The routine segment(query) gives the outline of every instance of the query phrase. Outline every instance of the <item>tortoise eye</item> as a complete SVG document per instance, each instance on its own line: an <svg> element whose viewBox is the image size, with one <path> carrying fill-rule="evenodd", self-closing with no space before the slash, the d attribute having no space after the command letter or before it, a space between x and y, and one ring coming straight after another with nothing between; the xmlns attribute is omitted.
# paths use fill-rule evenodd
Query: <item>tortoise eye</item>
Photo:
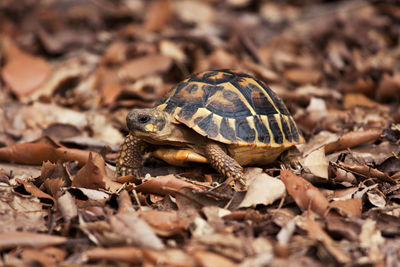
<svg viewBox="0 0 400 267"><path fill-rule="evenodd" d="M142 115L138 117L138 121L141 123L148 123L146 122L150 121L150 116L146 115Z"/></svg>

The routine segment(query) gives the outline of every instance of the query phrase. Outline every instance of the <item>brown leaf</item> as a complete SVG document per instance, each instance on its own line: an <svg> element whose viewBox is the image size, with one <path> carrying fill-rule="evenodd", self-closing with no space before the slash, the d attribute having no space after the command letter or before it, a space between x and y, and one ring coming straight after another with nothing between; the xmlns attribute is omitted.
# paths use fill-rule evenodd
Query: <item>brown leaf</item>
<svg viewBox="0 0 400 267"><path fill-rule="evenodd" d="M53 179L46 179L43 184L43 185L47 192L48 192L55 198L56 198L60 195L61 191L61 188L65 186L65 182L60 178L57 178Z"/></svg>
<svg viewBox="0 0 400 267"><path fill-rule="evenodd" d="M146 31L158 31L162 29L168 21L171 16L171 5L170 1L166 0L160 0L156 1L152 1L146 13L143 26Z"/></svg>
<svg viewBox="0 0 400 267"><path fill-rule="evenodd" d="M88 257L88 259L93 261L98 260L117 261L123 261L132 264L137 265L141 265L143 256L142 254L142 250L134 247L119 247L105 248L97 247L84 252L83 254Z"/></svg>
<svg viewBox="0 0 400 267"><path fill-rule="evenodd" d="M346 170L351 171L364 177L365 178L370 178L370 177L379 179L383 181L391 182L392 183L396 183L396 181L394 180L385 173L382 172L374 168L368 166L364 164L347 164L343 162L339 162L338 165Z"/></svg>
<svg viewBox="0 0 400 267"><path fill-rule="evenodd" d="M1 73L4 80L14 93L19 97L25 96L31 93L36 89L47 79L50 74L51 69L47 61L39 57L25 53L13 44L9 43L6 47L5 51L5 55L7 59L6 64L2 69Z"/></svg>
<svg viewBox="0 0 400 267"><path fill-rule="evenodd" d="M400 88L400 73L396 72L392 76L386 73L384 74L383 75L379 83L377 93L376 91L377 97L378 99L382 101L399 100Z"/></svg>
<svg viewBox="0 0 400 267"><path fill-rule="evenodd" d="M146 76L160 72L163 72L169 69L172 64L172 58L155 54L153 55L144 56L142 57L133 59L124 64L119 70L119 74L121 78L126 79L136 80L142 77Z"/></svg>
<svg viewBox="0 0 400 267"><path fill-rule="evenodd" d="M362 200L359 198L352 198L354 199L340 200L336 200L330 203L329 206L330 208L334 208L339 211L339 213L351 216L361 217L362 211Z"/></svg>
<svg viewBox="0 0 400 267"><path fill-rule="evenodd" d="M43 163L45 161L50 161L55 163L59 160L63 162L68 161L72 161L76 160L82 165L87 161L90 151L60 147L57 148L48 144L40 143L23 143L0 148L0 160L5 161L18 163L25 164L34 164L38 165Z"/></svg>
<svg viewBox="0 0 400 267"><path fill-rule="evenodd" d="M0 249L8 249L13 248L19 246L25 246L37 248L47 246L64 244L67 240L66 237L44 234L35 233L27 232L8 232L6 233L0 233Z"/></svg>
<svg viewBox="0 0 400 267"><path fill-rule="evenodd" d="M154 230L158 235L166 236L170 236L182 232L184 226L180 222L176 211L169 211L149 210L139 211L139 217L147 222Z"/></svg>
<svg viewBox="0 0 400 267"><path fill-rule="evenodd" d="M307 230L308 234L311 238L322 242L327 250L332 254L338 262L343 264L350 263L352 259L351 260L350 256L345 253L339 246L335 245L335 243L330 237L316 222L309 218L308 218L303 226L305 230Z"/></svg>
<svg viewBox="0 0 400 267"><path fill-rule="evenodd" d="M21 254L22 259L26 261L32 262L33 261L38 262L43 265L46 266L52 265L53 266L60 262L64 260L67 255L66 251L58 248L52 247L48 247L50 248L39 249L41 250L35 249L23 249L22 253Z"/></svg>
<svg viewBox="0 0 400 267"><path fill-rule="evenodd" d="M113 104L118 96L122 91L123 90L122 86L118 83L108 83L104 85L101 90L101 94L102 100L104 105L109 105Z"/></svg>
<svg viewBox="0 0 400 267"><path fill-rule="evenodd" d="M201 266L208 267L219 266L224 267L224 266L228 267L232 266L236 266L235 262L225 257L215 253L207 251L197 251L193 253L193 255L194 259L199 262Z"/></svg>
<svg viewBox="0 0 400 267"><path fill-rule="evenodd" d="M82 167L74 177L72 181L72 186L88 188L93 189L106 188L106 184L103 178L106 176L105 169L105 165L103 157L97 154L89 153L89 159L86 164L86 165Z"/></svg>
<svg viewBox="0 0 400 267"><path fill-rule="evenodd" d="M130 213L135 211L131 200L129 194L126 190L122 190L118 198L118 212L119 214L126 213Z"/></svg>
<svg viewBox="0 0 400 267"><path fill-rule="evenodd" d="M281 170L281 179L285 184L288 192L290 196L294 199L296 203L302 210L307 210L309 206L313 212L314 211L321 216L324 216L329 204L328 200L324 196L319 190L310 183L304 179L294 174L290 171L286 170Z"/></svg>
<svg viewBox="0 0 400 267"><path fill-rule="evenodd" d="M144 259L154 265L171 266L185 266L189 267L194 266L192 267L197 266L197 265L194 259L183 251L179 249L178 249L171 248L160 251L150 250L147 249L143 250L143 253Z"/></svg>
<svg viewBox="0 0 400 267"><path fill-rule="evenodd" d="M16 178L16 181L24 186L25 190L34 196L35 196L39 198L51 200L54 203L52 204L56 204L56 200L53 197L46 193L42 191L33 184L29 182Z"/></svg>
<svg viewBox="0 0 400 267"><path fill-rule="evenodd" d="M120 64L126 60L126 55L128 47L128 44L124 42L119 41L115 41L109 45L104 53L102 60L102 62L106 65L115 64ZM103 68L99 68L98 71L100 71L100 74L102 74Z"/></svg>
<svg viewBox="0 0 400 267"><path fill-rule="evenodd" d="M341 90L344 92L353 93L351 92L357 93L361 93L367 95L373 95L374 90L376 86L375 82L371 79L365 79L361 77L358 77L356 81L352 82L344 82L341 86Z"/></svg>
<svg viewBox="0 0 400 267"><path fill-rule="evenodd" d="M173 175L168 175L164 176L159 176L144 182L136 187L136 191L144 193L150 193L162 195L175 195L175 192L184 187L193 189L202 190L204 187L199 186L189 183L177 178Z"/></svg>
<svg viewBox="0 0 400 267"><path fill-rule="evenodd" d="M349 132L345 134L338 140L334 142L330 143L325 146L325 151L327 154L331 153L335 151L341 150L349 148L366 143L375 141L380 137L382 133L382 129L372 128L373 129L369 129L360 131L355 131Z"/></svg>
<svg viewBox="0 0 400 267"><path fill-rule="evenodd" d="M131 244L137 247L154 249L158 250L164 248L164 245L161 241L155 234L147 223L143 220L139 218L135 214L131 212L132 213L124 213L115 215L110 217L109 220L114 234L120 237L127 244Z"/></svg>
<svg viewBox="0 0 400 267"><path fill-rule="evenodd" d="M298 68L294 69L290 69L285 71L284 74L285 78L292 82L296 83L297 84L314 84L318 82L321 78L321 72L317 70L309 69Z"/></svg>
<svg viewBox="0 0 400 267"><path fill-rule="evenodd" d="M343 107L346 109L350 109L356 107L376 108L380 107L379 103L376 102L370 99L364 95L359 93L348 93L344 95L343 100Z"/></svg>

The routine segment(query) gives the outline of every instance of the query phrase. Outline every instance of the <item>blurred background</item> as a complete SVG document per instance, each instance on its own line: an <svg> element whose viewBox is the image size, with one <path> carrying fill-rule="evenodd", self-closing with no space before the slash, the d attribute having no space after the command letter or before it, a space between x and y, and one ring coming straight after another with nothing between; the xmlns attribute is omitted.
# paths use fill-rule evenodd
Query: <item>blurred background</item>
<svg viewBox="0 0 400 267"><path fill-rule="evenodd" d="M153 106L170 87L192 73L212 69L233 68L252 74L266 83L282 97L307 137L322 129L341 131L348 127L349 114L342 110L357 106L376 107L385 104L384 110L391 113L395 121L400 120L398 105L400 90L400 50L399 46L400 8L395 1L312 1L210 0L206 1L184 0L171 1L165 0L144 1L134 0L107 1L73 0L1 0L0 8L1 47L0 51L1 85L0 95L2 118L0 137L0 146L31 140L44 135L78 146L87 146L73 137L80 136L96 142L89 144L100 147L104 142L116 147L121 141L125 132L125 116L131 108ZM326 110L336 110L327 122L320 121L324 116L315 114L308 116L309 110L322 108Z"/></svg>

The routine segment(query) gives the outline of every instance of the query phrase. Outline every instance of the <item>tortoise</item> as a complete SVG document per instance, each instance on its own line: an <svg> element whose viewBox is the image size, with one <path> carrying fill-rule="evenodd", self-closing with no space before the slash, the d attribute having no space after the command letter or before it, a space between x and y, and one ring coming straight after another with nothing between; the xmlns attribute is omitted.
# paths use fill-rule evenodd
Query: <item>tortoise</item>
<svg viewBox="0 0 400 267"><path fill-rule="evenodd" d="M120 153L117 163L117 172L121 175L133 174L138 177L142 164L142 154L148 149L149 145L160 147L154 154L168 162L178 165L187 161L208 162L215 169L226 178L225 183L229 183L233 180L243 181L242 165L264 165L272 162L285 150L304 141L291 115L280 97L263 83L248 74L232 70L215 70L194 74L170 89L154 108L134 109L127 115L126 122L130 132L121 146Z"/></svg>

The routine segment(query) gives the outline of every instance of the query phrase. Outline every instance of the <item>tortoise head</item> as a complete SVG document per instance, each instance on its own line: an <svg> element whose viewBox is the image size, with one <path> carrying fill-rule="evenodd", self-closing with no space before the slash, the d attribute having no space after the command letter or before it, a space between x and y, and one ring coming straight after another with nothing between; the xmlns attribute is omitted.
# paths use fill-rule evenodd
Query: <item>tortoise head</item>
<svg viewBox="0 0 400 267"><path fill-rule="evenodd" d="M161 137L165 137L171 134L171 115L159 110L151 108L145 109L135 109L130 112L127 116L126 121L128 129L132 132L140 136L158 139Z"/></svg>

